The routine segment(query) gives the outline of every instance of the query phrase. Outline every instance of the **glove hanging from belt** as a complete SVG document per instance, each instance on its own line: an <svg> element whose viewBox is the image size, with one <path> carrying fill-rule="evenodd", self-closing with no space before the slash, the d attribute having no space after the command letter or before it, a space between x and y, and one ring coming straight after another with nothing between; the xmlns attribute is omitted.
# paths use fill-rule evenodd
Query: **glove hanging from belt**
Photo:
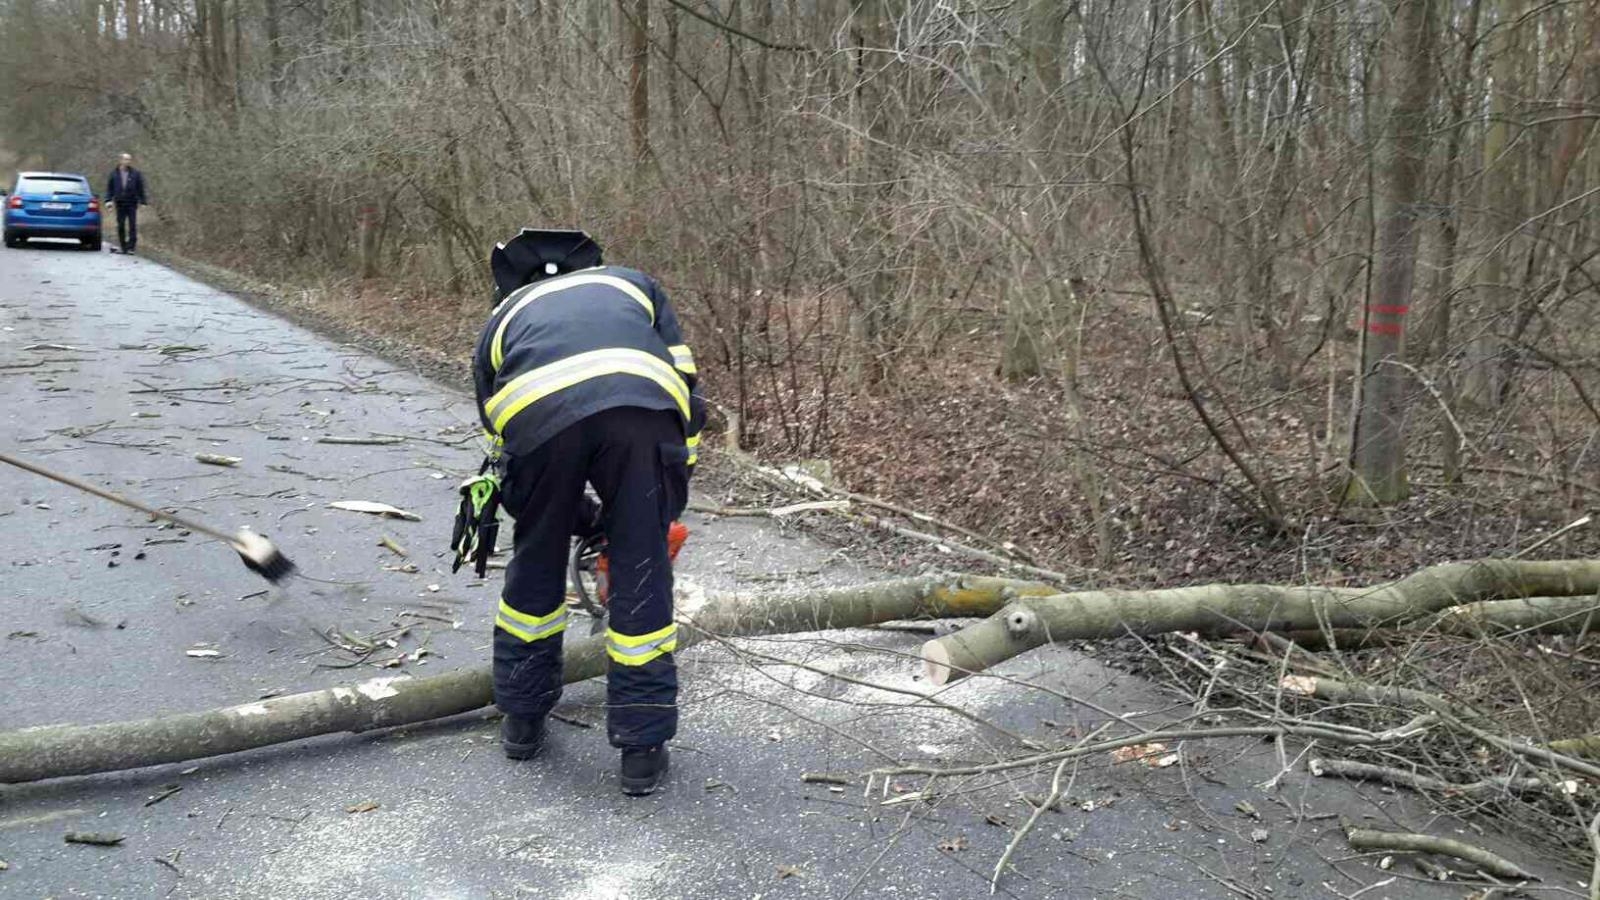
<svg viewBox="0 0 1600 900"><path fill-rule="evenodd" d="M501 502L501 480L497 473L491 470L491 460L486 459L480 469L479 474L463 481L459 487L461 498L451 540L454 557L452 573L457 572L465 561L471 560L479 579L485 576L488 560L495 548L499 527L497 517Z"/></svg>

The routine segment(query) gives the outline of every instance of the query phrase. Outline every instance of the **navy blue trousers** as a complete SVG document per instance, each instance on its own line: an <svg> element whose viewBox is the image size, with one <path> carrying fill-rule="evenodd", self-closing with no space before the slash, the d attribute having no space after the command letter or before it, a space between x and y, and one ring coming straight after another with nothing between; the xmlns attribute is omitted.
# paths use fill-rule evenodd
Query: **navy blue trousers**
<svg viewBox="0 0 1600 900"><path fill-rule="evenodd" d="M138 205L136 201L130 200L125 202L120 201L115 204L115 211L118 229L119 247L125 251L135 251L138 238L138 227L137 223Z"/></svg>
<svg viewBox="0 0 1600 900"><path fill-rule="evenodd" d="M593 486L601 501L601 529L607 538L610 567L608 649L608 738L615 747L644 747L662 743L677 733L677 675L672 653L676 635L672 617L672 573L667 550L667 527L681 515L687 501L687 458L682 421L676 412L619 406L593 414L552 437L529 454L507 457L502 502L514 521L514 554L508 565L494 637L494 685L496 705L507 714L530 719L544 717L560 698L562 686L562 641L567 619L565 599L570 538L578 529L585 483Z"/></svg>

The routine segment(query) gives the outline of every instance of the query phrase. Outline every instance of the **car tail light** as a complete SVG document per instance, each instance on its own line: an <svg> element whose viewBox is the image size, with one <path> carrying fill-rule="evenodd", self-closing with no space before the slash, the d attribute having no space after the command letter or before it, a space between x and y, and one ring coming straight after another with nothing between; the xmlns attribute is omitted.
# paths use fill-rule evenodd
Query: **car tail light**
<svg viewBox="0 0 1600 900"><path fill-rule="evenodd" d="M18 196L13 195L8 202L8 207L15 209L19 209L23 208L23 200Z"/></svg>
<svg viewBox="0 0 1600 900"><path fill-rule="evenodd" d="M100 212L100 205L98 199L92 199L88 202L88 206L87 208L89 212Z"/></svg>

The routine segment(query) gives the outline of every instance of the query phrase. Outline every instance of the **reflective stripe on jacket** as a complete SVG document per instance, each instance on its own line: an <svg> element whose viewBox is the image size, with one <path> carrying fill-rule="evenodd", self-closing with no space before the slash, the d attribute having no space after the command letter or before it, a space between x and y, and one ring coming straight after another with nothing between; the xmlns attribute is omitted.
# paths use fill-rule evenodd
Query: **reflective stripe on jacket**
<svg viewBox="0 0 1600 900"><path fill-rule="evenodd" d="M602 409L627 406L676 411L683 420L690 465L696 462L700 431L705 419L704 404L697 390L698 371L664 291L647 275L625 267L602 266L542 280L511 293L497 306L480 335L474 357L474 378L481 420L488 433L501 437L508 453L527 454L557 432Z"/></svg>

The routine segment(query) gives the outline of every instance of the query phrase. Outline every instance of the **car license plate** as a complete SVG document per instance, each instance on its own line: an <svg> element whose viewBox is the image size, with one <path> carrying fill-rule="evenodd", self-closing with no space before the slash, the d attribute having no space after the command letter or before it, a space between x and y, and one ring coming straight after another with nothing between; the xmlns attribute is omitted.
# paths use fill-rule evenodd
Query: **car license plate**
<svg viewBox="0 0 1600 900"><path fill-rule="evenodd" d="M41 209L52 210L69 210L73 207L70 203L52 202L45 202L41 204Z"/></svg>

